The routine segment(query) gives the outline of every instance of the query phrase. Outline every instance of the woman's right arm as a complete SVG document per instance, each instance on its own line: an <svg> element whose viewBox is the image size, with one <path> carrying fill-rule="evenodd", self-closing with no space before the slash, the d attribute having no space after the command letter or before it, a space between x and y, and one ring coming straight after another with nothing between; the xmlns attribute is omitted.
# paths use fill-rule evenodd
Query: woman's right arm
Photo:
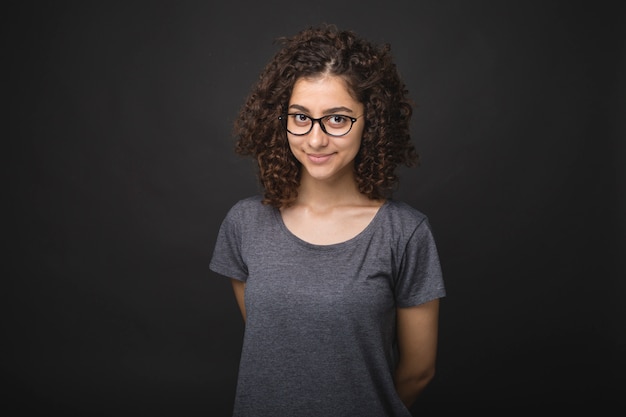
<svg viewBox="0 0 626 417"><path fill-rule="evenodd" d="M231 279L232 284L236 300L242 315L244 322L246 321L246 313L244 300L245 286L245 282L235 279Z"/></svg>

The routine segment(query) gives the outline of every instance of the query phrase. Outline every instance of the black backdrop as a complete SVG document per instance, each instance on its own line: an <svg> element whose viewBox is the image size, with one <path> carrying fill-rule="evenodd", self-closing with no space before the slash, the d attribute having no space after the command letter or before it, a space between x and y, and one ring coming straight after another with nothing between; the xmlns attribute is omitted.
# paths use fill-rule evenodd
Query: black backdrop
<svg viewBox="0 0 626 417"><path fill-rule="evenodd" d="M228 416L232 401L243 326L227 280L208 271L208 262L221 219L235 201L258 191L252 164L234 155L230 124L259 71L276 49L273 39L319 22L332 22L380 42L390 42L399 68L417 105L413 126L414 140L423 158L420 168L404 169L397 196L429 215L437 237L449 295L442 303L438 375L414 409L421 415L443 415L452 411L544 409L548 406L573 409L623 403L625 348L624 286L625 223L624 215L625 9L619 2L500 1L268 2L26 2L3 5L5 133L5 253L2 375L8 385L2 394L15 415L36 415L56 411L71 415Z"/></svg>

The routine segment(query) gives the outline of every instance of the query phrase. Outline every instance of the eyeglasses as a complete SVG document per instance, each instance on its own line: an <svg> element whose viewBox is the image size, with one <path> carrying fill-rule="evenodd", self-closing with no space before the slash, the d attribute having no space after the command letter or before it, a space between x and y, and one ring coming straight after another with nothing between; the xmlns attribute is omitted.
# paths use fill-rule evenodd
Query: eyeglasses
<svg viewBox="0 0 626 417"><path fill-rule="evenodd" d="M319 123L321 128L324 133L330 136L337 137L343 136L349 133L358 118L337 114L328 115L317 119L300 113L291 113L278 118L283 122L287 131L292 134L298 136L303 136L309 133L312 129L315 122Z"/></svg>

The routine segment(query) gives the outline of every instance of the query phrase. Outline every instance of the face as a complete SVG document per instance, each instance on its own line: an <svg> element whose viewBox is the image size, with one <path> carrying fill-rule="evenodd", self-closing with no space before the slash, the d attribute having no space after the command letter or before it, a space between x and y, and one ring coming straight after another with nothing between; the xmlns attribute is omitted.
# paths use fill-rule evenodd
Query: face
<svg viewBox="0 0 626 417"><path fill-rule="evenodd" d="M351 96L344 80L336 76L323 76L315 78L299 78L294 85L287 113L296 114L294 123L311 122L306 117L315 119L327 116L334 116L323 120L328 132L332 133L336 129L342 129L343 124L350 126L350 118L357 118L349 132L345 136L334 137L324 132L318 122L314 122L310 132L301 136L287 133L288 140L292 153L302 165L302 180L307 178L324 181L333 180L354 176L354 160L360 147L364 126L363 112L364 108L363 104L357 101Z"/></svg>

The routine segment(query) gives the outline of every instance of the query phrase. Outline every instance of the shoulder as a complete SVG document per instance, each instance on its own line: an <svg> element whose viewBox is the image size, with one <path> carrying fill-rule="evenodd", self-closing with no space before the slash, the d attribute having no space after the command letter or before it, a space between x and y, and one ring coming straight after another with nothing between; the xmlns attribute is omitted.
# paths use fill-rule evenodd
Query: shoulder
<svg viewBox="0 0 626 417"><path fill-rule="evenodd" d="M383 227L394 241L405 242L412 239L430 239L432 232L428 218L426 214L405 202L391 199L388 199L381 212Z"/></svg>
<svg viewBox="0 0 626 417"><path fill-rule="evenodd" d="M273 207L263 204L261 195L255 195L241 199L236 202L229 210L226 216L227 220L239 222L240 221L253 220L271 214Z"/></svg>
<svg viewBox="0 0 626 417"><path fill-rule="evenodd" d="M254 195L239 200L233 205L230 211L244 211L248 212L250 211L259 210L263 206L262 201L262 196L258 195Z"/></svg>
<svg viewBox="0 0 626 417"><path fill-rule="evenodd" d="M396 224L405 225L413 225L416 227L421 224L428 221L427 217L424 213L403 201L389 199L385 204L385 208L384 213L388 220Z"/></svg>

